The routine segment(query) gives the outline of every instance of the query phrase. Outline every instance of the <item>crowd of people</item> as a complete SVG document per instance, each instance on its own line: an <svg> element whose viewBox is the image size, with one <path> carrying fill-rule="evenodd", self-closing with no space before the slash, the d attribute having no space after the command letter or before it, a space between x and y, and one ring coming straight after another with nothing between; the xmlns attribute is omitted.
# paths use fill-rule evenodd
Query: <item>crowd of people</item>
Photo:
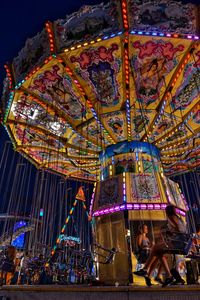
<svg viewBox="0 0 200 300"><path fill-rule="evenodd" d="M1 284L27 284L31 285L40 284L74 284L91 283L96 278L96 261L94 257L99 256L98 264L111 264L113 261L117 252L116 248L109 249L101 246L100 244L94 244L92 252L85 249L76 249L75 245L71 246L67 243L61 242L59 246L55 249L54 254L45 258L41 253L37 256L31 255L28 253L18 254L16 259L16 248L10 245L0 252L0 256Z"/></svg>
<svg viewBox="0 0 200 300"><path fill-rule="evenodd" d="M58 248L54 255L50 257L45 259L42 254L35 256L25 253L20 256L19 257L19 253L16 259L16 248L12 246L9 246L0 252L0 267L1 273L0 280L1 284L26 284L30 285L41 284L55 284L53 283L61 284L84 283L88 282L91 278L92 274L92 259L90 254L86 251L80 251L72 249L68 249L67 258L66 257L65 249Z"/></svg>

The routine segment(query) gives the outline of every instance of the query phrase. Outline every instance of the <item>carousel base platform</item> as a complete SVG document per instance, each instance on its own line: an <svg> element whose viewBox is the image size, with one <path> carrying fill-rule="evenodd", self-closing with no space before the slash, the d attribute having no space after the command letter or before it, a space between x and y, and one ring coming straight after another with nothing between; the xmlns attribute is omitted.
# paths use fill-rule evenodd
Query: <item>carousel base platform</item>
<svg viewBox="0 0 200 300"><path fill-rule="evenodd" d="M0 300L32 300L30 299L39 300L91 300L151 300L186 300L190 299L195 300L200 300L200 285L193 285L177 286L162 288L157 286L153 287L122 286L117 287L113 286L101 286L97 287L89 286L63 286L55 285L43 286L2 286L0 290Z"/></svg>

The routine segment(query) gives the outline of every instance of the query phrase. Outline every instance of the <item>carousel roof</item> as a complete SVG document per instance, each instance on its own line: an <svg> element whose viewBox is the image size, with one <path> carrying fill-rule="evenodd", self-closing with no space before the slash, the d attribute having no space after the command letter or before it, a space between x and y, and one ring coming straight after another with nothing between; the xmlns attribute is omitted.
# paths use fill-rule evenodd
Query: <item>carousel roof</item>
<svg viewBox="0 0 200 300"><path fill-rule="evenodd" d="M162 163L167 175L175 174L193 169L200 165L200 92L200 48L197 24L198 8L191 4L184 5L178 2L163 0L159 1L131 0L121 0L99 5L82 7L79 11L54 22L47 22L44 30L32 38L27 40L25 46L11 64L6 65L7 76L5 80L2 100L5 125L16 149L37 166L71 177L95 180L99 169L99 153L109 145L124 141L142 141L151 143L159 149Z"/></svg>

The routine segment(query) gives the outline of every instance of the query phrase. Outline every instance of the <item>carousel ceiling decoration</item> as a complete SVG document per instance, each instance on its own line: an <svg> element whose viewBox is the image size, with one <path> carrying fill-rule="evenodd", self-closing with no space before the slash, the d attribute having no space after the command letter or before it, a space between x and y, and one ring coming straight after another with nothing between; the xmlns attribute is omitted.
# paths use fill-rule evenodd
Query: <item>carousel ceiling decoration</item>
<svg viewBox="0 0 200 300"><path fill-rule="evenodd" d="M3 122L11 138L15 148L37 166L67 176L95 181L99 172L99 155L108 146L125 141L137 141L150 143L158 148L165 174L170 175L194 169L200 165L200 92L200 49L198 31L198 11L195 5L163 0L157 2L138 0L122 0L94 6L85 6L79 11L54 22L47 22L44 30L31 39L28 39L24 47L14 59L12 63L6 65L7 76L5 80L2 100Z"/></svg>

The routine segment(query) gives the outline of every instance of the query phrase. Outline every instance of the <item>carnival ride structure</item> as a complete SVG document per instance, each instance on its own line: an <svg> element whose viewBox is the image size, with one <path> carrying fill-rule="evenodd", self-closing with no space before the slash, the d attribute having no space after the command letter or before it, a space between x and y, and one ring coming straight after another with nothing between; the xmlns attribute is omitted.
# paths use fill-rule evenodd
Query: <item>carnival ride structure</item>
<svg viewBox="0 0 200 300"><path fill-rule="evenodd" d="M199 114L200 110L200 95L199 91L200 81L200 51L198 31L199 18L198 9L195 5L166 0L150 2L142 0L114 1L108 3L83 7L79 11L54 22L47 22L43 31L27 41L25 46L11 64L5 64L7 76L5 80L2 100L3 122L16 150L34 164L38 169L56 173L67 178L76 179L93 183L94 187L89 210L88 218L96 217L95 240L108 248L116 247L118 251L115 261L112 265L101 266L100 279L113 282L117 280L125 283L130 281L130 256L131 244L128 232L132 221L149 220L157 222L165 220L165 208L168 203L174 204L180 214L184 217L187 209L187 203L177 183L173 182L169 177L197 169L200 164Z"/></svg>

